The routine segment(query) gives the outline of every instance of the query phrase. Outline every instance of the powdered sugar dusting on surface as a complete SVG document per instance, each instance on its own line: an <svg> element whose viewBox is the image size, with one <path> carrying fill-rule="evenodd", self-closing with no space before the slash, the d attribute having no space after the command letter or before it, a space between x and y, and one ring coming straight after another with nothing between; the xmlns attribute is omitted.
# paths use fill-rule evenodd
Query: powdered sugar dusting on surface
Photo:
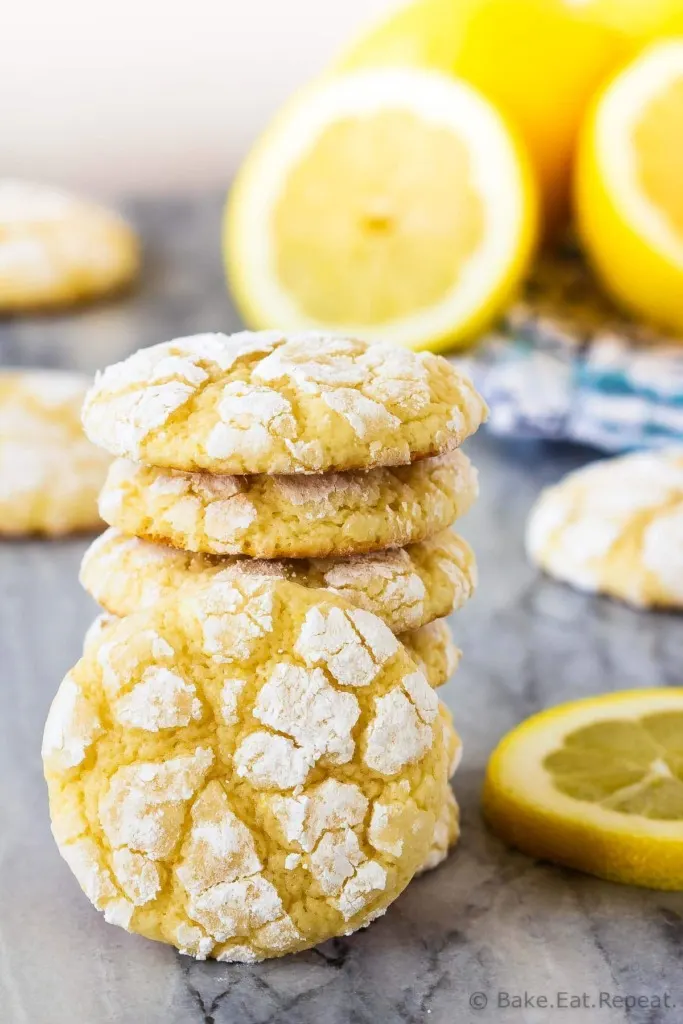
<svg viewBox="0 0 683 1024"><path fill-rule="evenodd" d="M308 420L319 400L315 418L320 421L320 402L328 408L326 431L343 421L365 449L365 465L407 464L411 459L410 445L401 432L405 425L429 415L430 405L442 423L434 421L432 442L439 448L450 447L466 429L475 429L484 414L483 404L473 400L471 386L463 383L458 394L458 372L443 361L386 345L369 345L361 341L318 334L282 336L276 332L244 333L235 336L207 335L179 339L141 351L99 375L83 417L89 436L117 454L139 457L140 445L188 401L196 409L195 397L209 384L213 389L195 441L209 460L245 465L249 472L265 471L271 454L276 461L269 471L317 472L329 467L329 456ZM437 392L433 395L430 373L447 381L446 388L464 407L450 425L449 404ZM196 468L196 462L181 455L179 468ZM310 410L299 402L295 413L296 395L314 402Z"/></svg>
<svg viewBox="0 0 683 1024"><path fill-rule="evenodd" d="M366 733L366 747L364 759L369 767L385 775L391 776L397 773L407 765L418 760L430 749L433 739L433 728L423 720L403 689L396 687L383 696L375 698L375 713Z"/></svg>
<svg viewBox="0 0 683 1024"><path fill-rule="evenodd" d="M403 851L404 841L403 837L405 830L404 820L406 816L406 805L401 803L384 804L376 800L373 805L371 818L368 830L368 838L371 845L379 851L398 857Z"/></svg>
<svg viewBox="0 0 683 1024"><path fill-rule="evenodd" d="M291 740L264 730L259 730L252 733L239 744L234 755L235 770L239 776L245 778L257 789L290 789L304 783L313 764L310 755Z"/></svg>
<svg viewBox="0 0 683 1024"><path fill-rule="evenodd" d="M348 880L343 887L341 895L337 901L337 905L343 916L347 920L359 913L374 897L375 893L384 890L387 880L386 870L377 862L373 860L366 860L356 871L353 877Z"/></svg>
<svg viewBox="0 0 683 1024"><path fill-rule="evenodd" d="M143 853L153 860L163 859L169 856L179 838L187 801L191 799L201 784L214 759L213 751L199 746L193 755L183 755L161 762L141 762L117 769L100 801L99 812L101 826L112 848L126 846L135 851Z"/></svg>
<svg viewBox="0 0 683 1024"><path fill-rule="evenodd" d="M356 888L346 889L347 881L356 878L361 867L370 863L362 850L354 828L361 825L367 812L368 800L357 785L329 779L299 795L284 797L277 795L270 798L270 806L288 843L295 844L304 854L303 863L326 896L338 895L346 917L353 915L350 895ZM362 880L366 875L360 874L357 891L358 899L369 896L372 888L384 888L379 883L379 875L373 868L370 873L378 884L368 889ZM358 910L364 904L364 900L358 904Z"/></svg>
<svg viewBox="0 0 683 1024"><path fill-rule="evenodd" d="M296 843L303 852L311 852L324 832L352 827L362 824L369 802L357 785L330 778L296 796L272 796L270 806L278 821L288 843Z"/></svg>
<svg viewBox="0 0 683 1024"><path fill-rule="evenodd" d="M5 371L0 373L0 530L4 533L20 533L44 530L48 533L61 533L98 523L96 497L105 477L109 458L97 449L84 437L80 424L80 406L89 381L80 375L55 371Z"/></svg>
<svg viewBox="0 0 683 1024"><path fill-rule="evenodd" d="M198 698L195 686L176 673L163 666L149 666L143 673L141 681L128 693L117 700L113 707L114 715L121 724L153 732L168 728L175 728L188 725L192 720L199 720L202 715L202 704Z"/></svg>
<svg viewBox="0 0 683 1024"><path fill-rule="evenodd" d="M652 592L656 593L656 602L678 604L683 598L679 577L670 558L677 551L675 529L669 550L652 559L660 520L677 517L683 507L683 449L672 449L667 451L642 453L599 461L569 474L556 485L543 492L529 516L525 546L531 559L552 574L582 589L593 591L604 589L637 605L648 603ZM640 549L636 543L632 556L615 575L609 573L609 562L620 540L643 517L647 518ZM655 585L646 579L648 571L654 571Z"/></svg>
<svg viewBox="0 0 683 1024"><path fill-rule="evenodd" d="M218 404L219 422L213 428L207 439L206 450L209 455L218 459L227 457L235 450L248 446L251 451L257 453L268 452L274 437L286 437L290 439L296 436L297 426L288 400L270 388L238 382L233 382L225 386Z"/></svg>
<svg viewBox="0 0 683 1024"><path fill-rule="evenodd" d="M349 612L333 607L326 611L314 606L308 611L294 648L308 665L324 664L333 677L340 685L353 686L365 686L370 684L377 675L386 659L398 649L398 645L390 630L378 619L365 611ZM361 633L361 626L371 639Z"/></svg>
<svg viewBox="0 0 683 1024"><path fill-rule="evenodd" d="M210 585L188 600L201 624L205 652L218 661L227 662L249 658L255 642L272 631L273 593L260 578L242 577L238 583L223 579L213 580Z"/></svg>
<svg viewBox="0 0 683 1024"><path fill-rule="evenodd" d="M102 862L100 849L92 839L84 837L60 847L60 853L70 868L86 895L96 908L102 910L108 901L119 896L118 891L113 883L109 872Z"/></svg>
<svg viewBox="0 0 683 1024"><path fill-rule="evenodd" d="M127 898L135 905L143 905L153 900L161 889L161 875L158 865L143 855L123 847L112 851L112 869L117 882L124 892Z"/></svg>
<svg viewBox="0 0 683 1024"><path fill-rule="evenodd" d="M334 411L347 420L356 435L364 440L383 433L388 430L397 429L401 423L399 419L391 414L381 405L352 390L346 389L339 389L333 392L327 392L322 396L325 403Z"/></svg>
<svg viewBox="0 0 683 1024"><path fill-rule="evenodd" d="M354 750L352 730L360 714L358 702L352 694L337 691L328 683L324 673L318 669L308 670L285 662L277 665L259 692L253 711L254 716L264 724L293 738L312 764L321 759L330 764L344 764L352 758Z"/></svg>
<svg viewBox="0 0 683 1024"><path fill-rule="evenodd" d="M437 715L439 702L435 692L421 672L414 672L405 676L402 682L403 687L408 694L423 722L432 722Z"/></svg>
<svg viewBox="0 0 683 1024"><path fill-rule="evenodd" d="M220 711L222 720L224 724L229 725L237 724L239 720L238 705L240 695L246 684L246 680L238 678L226 678L222 685L220 695Z"/></svg>
<svg viewBox="0 0 683 1024"><path fill-rule="evenodd" d="M414 569L409 555L404 549L392 551L329 562L318 563L324 574L325 583L333 592L349 596L352 601L369 611L380 610L384 616L389 610L400 622L400 630L416 629L421 623L425 600L427 593L422 579ZM369 588L379 588L379 595L370 597Z"/></svg>
<svg viewBox="0 0 683 1024"><path fill-rule="evenodd" d="M648 525L644 533L642 543L642 557L645 570L654 574L664 592L668 593L676 601L683 602L683 500L680 506L661 516Z"/></svg>
<svg viewBox="0 0 683 1024"><path fill-rule="evenodd" d="M81 688L70 672L62 682L52 703L47 719L43 735L42 750L43 757L53 770L66 771L80 764L84 759L88 749L103 730L96 709L84 695Z"/></svg>
<svg viewBox="0 0 683 1024"><path fill-rule="evenodd" d="M260 872L263 866L258 856L251 832L232 810L226 793L217 780L209 783L192 807L189 834L183 845L176 873L186 891L192 896L196 896L213 886L222 882L232 881Z"/></svg>

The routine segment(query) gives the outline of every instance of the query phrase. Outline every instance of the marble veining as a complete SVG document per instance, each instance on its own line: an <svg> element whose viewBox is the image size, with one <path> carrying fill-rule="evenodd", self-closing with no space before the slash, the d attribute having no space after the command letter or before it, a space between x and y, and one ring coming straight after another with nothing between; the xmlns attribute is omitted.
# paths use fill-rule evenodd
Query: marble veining
<svg viewBox="0 0 683 1024"><path fill-rule="evenodd" d="M482 825L478 807L486 757L501 734L530 712L566 699L624 687L683 684L683 619L672 615L639 613L606 600L583 596L542 577L524 561L522 541L524 519L539 488L593 457L589 450L502 442L480 436L467 447L481 473L482 498L462 524L479 557L481 581L477 597L452 619L457 641L465 652L461 669L444 690L465 743L465 758L455 780L463 815L463 841L443 867L414 882L383 918L364 931L291 958L252 966L200 963L105 924L80 891L51 840L39 753L42 724L57 683L79 655L83 632L96 611L75 578L86 540L0 543L0 1018L4 1024L450 1024L457 1022L577 1022L659 1024L683 1020L683 896L621 887L533 861L504 848ZM239 323L224 290L218 250L220 201L212 197L203 200L132 204L128 211L144 230L148 260L141 290L131 297L70 316L8 321L0 324L0 362L94 369L142 345L198 330L232 330ZM558 992L599 1002L600 996L646 998L650 1005L549 1008L508 1005L525 994L558 1000Z"/></svg>

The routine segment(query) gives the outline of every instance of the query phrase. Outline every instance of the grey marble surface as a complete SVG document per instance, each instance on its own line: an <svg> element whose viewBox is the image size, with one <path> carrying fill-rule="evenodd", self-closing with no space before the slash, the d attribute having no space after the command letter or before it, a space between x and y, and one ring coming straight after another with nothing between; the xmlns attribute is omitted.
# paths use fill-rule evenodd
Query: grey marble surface
<svg viewBox="0 0 683 1024"><path fill-rule="evenodd" d="M96 610L75 579L85 541L0 543L0 1020L5 1024L369 1024L484 1022L673 1022L683 1020L683 896L616 886L537 862L506 849L481 825L479 798L486 758L502 733L531 712L566 699L624 687L682 684L683 624L676 616L639 614L608 601L584 597L537 575L525 562L521 541L525 516L539 488L590 457L586 450L504 444L482 436L468 446L481 472L482 498L462 527L478 552L482 582L476 598L452 622L465 656L461 669L443 691L465 742L465 758L454 784L464 814L461 846L440 869L414 882L383 918L362 933L288 959L251 966L199 963L105 924L79 890L51 840L39 752L42 723L61 675L79 656L83 632ZM141 204L131 208L147 242L147 267L141 290L131 297L69 317L0 323L0 362L95 368L143 344L204 329L228 330L238 323L224 290L218 251L219 201ZM588 1005L607 993L613 1005L550 1009L504 1005L525 993L557 1002L585 994ZM627 1006L625 997L641 998L641 1005ZM665 997L678 1008L656 1007Z"/></svg>

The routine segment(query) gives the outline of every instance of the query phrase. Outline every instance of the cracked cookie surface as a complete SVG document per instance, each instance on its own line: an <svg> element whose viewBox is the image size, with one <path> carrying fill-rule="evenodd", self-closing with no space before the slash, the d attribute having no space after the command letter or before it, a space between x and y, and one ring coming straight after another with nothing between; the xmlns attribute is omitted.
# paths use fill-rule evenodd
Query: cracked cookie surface
<svg viewBox="0 0 683 1024"><path fill-rule="evenodd" d="M530 559L550 575L583 590L606 594L639 607L683 607L683 449L679 448L602 460L571 473L541 494L530 514L527 526L526 546Z"/></svg>
<svg viewBox="0 0 683 1024"><path fill-rule="evenodd" d="M95 447L84 435L80 421L80 408L90 380L77 374L58 371L0 371L0 534L17 536L34 533L59 535L102 526L97 507L97 495L106 475L111 457Z"/></svg>
<svg viewBox="0 0 683 1024"><path fill-rule="evenodd" d="M221 476L165 470L117 458L112 465L100 497L100 511L105 521L129 535L163 543L188 551L219 555L245 555L254 558L321 558L359 554L416 543L437 534L470 509L478 494L477 472L460 450L403 467L374 469L366 472L331 473L320 476Z"/></svg>
<svg viewBox="0 0 683 1024"><path fill-rule="evenodd" d="M194 584L170 599L92 635L84 657L64 678L49 713L42 744L54 835L61 852L87 895L111 923L170 944L197 957L247 962L299 950L363 926L382 913L428 859L442 813L452 748L436 695L390 630L376 617L331 594L307 589L287 580L242 579Z"/></svg>
<svg viewBox="0 0 683 1024"><path fill-rule="evenodd" d="M396 633L414 630L461 607L470 597L476 584L476 566L471 548L462 538L450 531L445 531L428 540L408 547L342 559L256 560L238 556L214 556L197 554L126 535L111 527L93 542L83 557L80 579L85 589L107 611L121 617L151 605L188 582L204 577L254 575L290 579L305 586L328 589L345 597L354 604L378 615Z"/></svg>
<svg viewBox="0 0 683 1024"><path fill-rule="evenodd" d="M139 248L135 234L125 221L113 212L52 188L22 181L0 179L0 312L18 312L71 305L121 288L137 274L139 263Z"/></svg>
<svg viewBox="0 0 683 1024"><path fill-rule="evenodd" d="M193 472L203 471L215 474L307 474L405 464L453 449L476 430L486 416L486 406L467 378L439 355L314 333L287 335L272 330L231 335L205 334L182 338L141 350L99 374L84 406L83 419L88 437L113 454L151 465Z"/></svg>
<svg viewBox="0 0 683 1024"><path fill-rule="evenodd" d="M449 626L445 620L436 620L417 629L397 634L398 639L433 688L437 688L445 684L458 667L461 656L461 652L454 643ZM99 642L105 632L114 626L121 617L110 612L102 612L92 623L86 633L84 641L84 651Z"/></svg>

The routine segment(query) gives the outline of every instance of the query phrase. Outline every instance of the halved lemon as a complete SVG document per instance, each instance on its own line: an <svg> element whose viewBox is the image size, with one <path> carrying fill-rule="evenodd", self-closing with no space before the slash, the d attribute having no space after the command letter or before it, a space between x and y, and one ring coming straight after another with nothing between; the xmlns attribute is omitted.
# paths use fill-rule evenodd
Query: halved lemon
<svg viewBox="0 0 683 1024"><path fill-rule="evenodd" d="M489 760L484 791L484 813L492 829L506 842L534 857L550 860L609 880L660 889L683 889L683 688L625 691L564 704L533 716L509 733L500 743Z"/></svg>
<svg viewBox="0 0 683 1024"><path fill-rule="evenodd" d="M676 334L683 334L683 38L659 43L648 48L612 81L597 101L582 134L577 166L576 205L580 232L589 257L607 290L626 308Z"/></svg>
<svg viewBox="0 0 683 1024"><path fill-rule="evenodd" d="M594 92L622 59L623 43L619 33L584 10L586 0L415 0L391 10L345 49L332 71L391 65L422 67L458 76L480 90L516 127L528 150L541 187L546 229L561 228L568 212L572 164L579 128Z"/></svg>
<svg viewBox="0 0 683 1024"><path fill-rule="evenodd" d="M274 123L249 156L230 194L225 217L224 248L230 287L246 321L253 326L286 329L322 329L434 350L471 339L495 317L516 289L527 266L535 239L536 200L527 163L516 141L495 109L470 86L436 73L409 69L385 69L352 73L318 83L297 98Z"/></svg>
<svg viewBox="0 0 683 1024"><path fill-rule="evenodd" d="M584 15L614 29L625 37L632 48L640 48L657 38L679 34L683 28L683 11L679 0L582 0L580 7Z"/></svg>

